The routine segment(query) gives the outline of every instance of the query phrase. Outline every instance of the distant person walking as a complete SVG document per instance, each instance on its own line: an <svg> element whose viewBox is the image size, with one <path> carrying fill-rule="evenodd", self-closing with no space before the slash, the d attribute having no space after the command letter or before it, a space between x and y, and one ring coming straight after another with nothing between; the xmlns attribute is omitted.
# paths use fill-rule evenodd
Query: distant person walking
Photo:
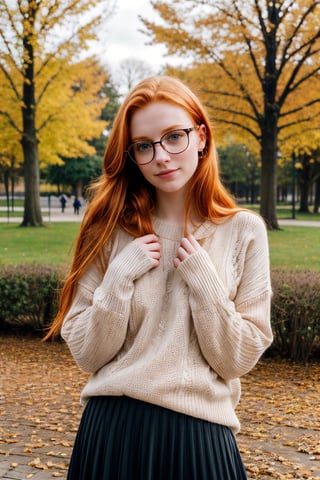
<svg viewBox="0 0 320 480"><path fill-rule="evenodd" d="M61 212L64 213L67 201L64 195L65 194L62 194L60 199L61 207Z"/></svg>
<svg viewBox="0 0 320 480"><path fill-rule="evenodd" d="M76 197L73 204L74 208L74 213L78 215L79 215L81 206L81 203L78 197Z"/></svg>

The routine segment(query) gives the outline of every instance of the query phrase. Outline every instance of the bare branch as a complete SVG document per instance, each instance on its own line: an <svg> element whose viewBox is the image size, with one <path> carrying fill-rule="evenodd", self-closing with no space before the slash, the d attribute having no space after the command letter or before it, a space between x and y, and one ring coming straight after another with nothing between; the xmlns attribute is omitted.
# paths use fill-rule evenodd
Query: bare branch
<svg viewBox="0 0 320 480"><path fill-rule="evenodd" d="M69 99L62 105L49 115L48 115L46 119L44 119L37 129L37 133L38 133L51 121L58 116L61 111L69 104L71 104L74 98L77 94L77 93L75 90L72 95L70 95Z"/></svg>
<svg viewBox="0 0 320 480"><path fill-rule="evenodd" d="M278 102L280 110L286 99L291 92L295 90L303 83L308 79L311 78L310 72L299 80L295 85L294 82L300 70L305 63L305 61L309 56L309 52L313 46L311 44L305 54L296 65L291 74L284 88L282 93L279 98ZM320 70L318 65L313 72L313 74Z"/></svg>
<svg viewBox="0 0 320 480"><path fill-rule="evenodd" d="M228 77L236 84L237 84L240 90L243 94L243 96L252 109L258 122L260 118L260 114L253 99L250 94L245 85L242 81L238 81L233 74L226 66L224 62L212 52L210 52L210 54L215 62L219 65ZM240 71L239 73L239 77L241 77Z"/></svg>
<svg viewBox="0 0 320 480"><path fill-rule="evenodd" d="M309 6L309 8L305 11L300 20L296 26L292 34L289 38L287 43L283 51L282 58L280 64L278 76L280 76L282 72L285 65L287 64L288 60L292 58L309 44L314 42L319 36L319 30L313 37L289 54L289 50L292 44L303 24L310 13L312 13L316 5L316 2ZM289 12L289 5L287 10Z"/></svg>
<svg viewBox="0 0 320 480"><path fill-rule="evenodd" d="M304 124L305 123L310 124L310 123L315 121L319 116L320 118L320 112L319 112L314 115L306 117L296 119L293 121L284 125L278 127L280 131L284 129L298 125ZM311 127L311 130L318 131L318 128L314 127L315 128Z"/></svg>
<svg viewBox="0 0 320 480"><path fill-rule="evenodd" d="M295 108L282 113L279 116L279 118L283 118L287 116L301 112L301 111L305 111L305 109L315 104L320 103L320 98L315 99L305 104Z"/></svg>
<svg viewBox="0 0 320 480"><path fill-rule="evenodd" d="M262 11L260 7L259 2L258 0L254 0L254 3L256 11L258 15L258 18L261 29L261 31L263 35L264 40L266 41L267 37L267 28L263 18Z"/></svg>
<svg viewBox="0 0 320 480"><path fill-rule="evenodd" d="M238 15L238 19L240 22L242 26L242 33L241 31L244 40L248 48L250 57L255 71L258 79L262 85L263 80L254 51L250 37L245 33L246 29L245 20L244 22L244 17L241 13L237 5L235 3L235 7Z"/></svg>
<svg viewBox="0 0 320 480"><path fill-rule="evenodd" d="M0 63L0 68L4 75L8 81L18 101L22 102L22 98L11 76L2 63Z"/></svg>
<svg viewBox="0 0 320 480"><path fill-rule="evenodd" d="M37 98L37 104L39 104L41 102L42 98L47 90L48 88L55 79L56 78L58 77L62 70L61 66L56 73L49 78L48 79L44 85L42 89Z"/></svg>
<svg viewBox="0 0 320 480"><path fill-rule="evenodd" d="M217 90L211 90L204 88L200 88L200 91L204 93L210 94L218 96L218 95L232 98L239 99L239 100L243 98L241 95L230 92L225 92Z"/></svg>
<svg viewBox="0 0 320 480"><path fill-rule="evenodd" d="M6 111L2 110L0 110L0 115L4 116L9 122L9 123L14 129L16 131L20 134L22 134L22 132L19 128L16 123L13 119L11 115Z"/></svg>
<svg viewBox="0 0 320 480"><path fill-rule="evenodd" d="M227 125L231 125L236 127L240 129L241 130L245 131L255 138L255 139L260 145L261 138L255 131L251 129L247 126L235 121L227 120L224 118L215 117L215 121L221 124Z"/></svg>
<svg viewBox="0 0 320 480"><path fill-rule="evenodd" d="M287 142L288 140L296 138L296 132L283 136L280 140L279 143L283 144ZM314 133L318 131L319 130L311 127L309 128L304 128L301 132L302 134L312 132L310 133Z"/></svg>

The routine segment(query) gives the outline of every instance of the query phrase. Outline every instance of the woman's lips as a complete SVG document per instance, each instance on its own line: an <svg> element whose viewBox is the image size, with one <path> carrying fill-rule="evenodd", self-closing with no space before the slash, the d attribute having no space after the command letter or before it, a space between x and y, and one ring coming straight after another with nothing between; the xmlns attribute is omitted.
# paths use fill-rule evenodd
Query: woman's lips
<svg viewBox="0 0 320 480"><path fill-rule="evenodd" d="M169 169L171 170L166 170L162 171L156 175L157 177L165 179L172 177L177 171L177 169Z"/></svg>

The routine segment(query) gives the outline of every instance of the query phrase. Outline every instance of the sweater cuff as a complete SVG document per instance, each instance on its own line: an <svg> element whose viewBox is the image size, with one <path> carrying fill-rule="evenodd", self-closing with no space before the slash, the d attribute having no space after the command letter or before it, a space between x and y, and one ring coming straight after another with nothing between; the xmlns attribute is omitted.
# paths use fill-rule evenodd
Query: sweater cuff
<svg viewBox="0 0 320 480"><path fill-rule="evenodd" d="M102 302L106 300L106 296L125 297L127 293L132 287L134 281L148 271L152 266L152 262L143 251L139 245L133 242L131 242L115 257L109 265L103 279L101 284L96 290L94 294L94 301Z"/></svg>
<svg viewBox="0 0 320 480"><path fill-rule="evenodd" d="M201 298L202 305L212 301L212 298L224 300L224 299L228 298L228 293L217 272L217 271L208 254L204 249L195 253L183 261L178 268L184 280L192 292Z"/></svg>

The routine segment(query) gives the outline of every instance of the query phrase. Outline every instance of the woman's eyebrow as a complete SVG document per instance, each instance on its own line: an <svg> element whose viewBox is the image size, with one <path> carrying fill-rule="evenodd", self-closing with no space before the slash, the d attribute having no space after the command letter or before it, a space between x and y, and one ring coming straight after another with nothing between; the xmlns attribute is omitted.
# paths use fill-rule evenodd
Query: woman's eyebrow
<svg viewBox="0 0 320 480"><path fill-rule="evenodd" d="M159 138L160 138L167 133L168 133L171 131L179 130L183 128L181 125L171 125L173 126L167 127L161 131ZM146 135L141 135L132 138L132 143L134 143L140 141L148 141L152 142L153 141L158 141L152 139Z"/></svg>

